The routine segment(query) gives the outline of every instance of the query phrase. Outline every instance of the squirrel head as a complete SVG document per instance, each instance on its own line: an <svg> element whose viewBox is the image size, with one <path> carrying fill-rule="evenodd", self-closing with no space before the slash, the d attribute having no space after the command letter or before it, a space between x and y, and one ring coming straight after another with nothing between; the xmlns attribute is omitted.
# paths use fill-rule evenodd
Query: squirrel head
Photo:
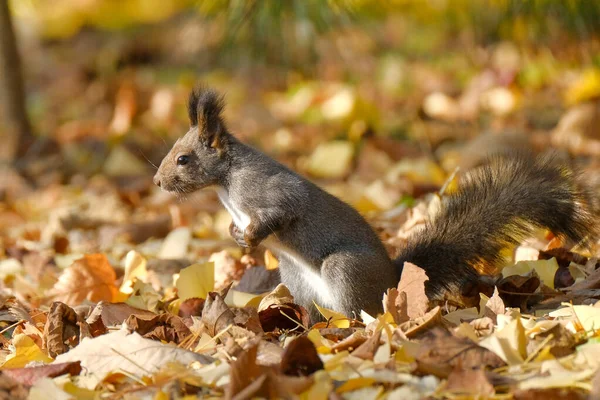
<svg viewBox="0 0 600 400"><path fill-rule="evenodd" d="M229 134L221 114L224 106L223 98L214 91L202 87L198 87L190 93L188 104L188 110L190 122L190 129L183 137L179 138L172 148L162 161L154 178L154 183L166 191L182 194L190 193L208 186L219 184L227 172L228 164L225 151L228 143Z"/></svg>

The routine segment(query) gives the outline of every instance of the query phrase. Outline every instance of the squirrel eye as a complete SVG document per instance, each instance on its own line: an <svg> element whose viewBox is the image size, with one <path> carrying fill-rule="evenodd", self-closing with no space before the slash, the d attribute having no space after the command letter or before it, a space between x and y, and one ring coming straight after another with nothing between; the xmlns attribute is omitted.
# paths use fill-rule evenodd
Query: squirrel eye
<svg viewBox="0 0 600 400"><path fill-rule="evenodd" d="M189 157L190 156L184 155L177 157L177 165L186 165L189 161Z"/></svg>

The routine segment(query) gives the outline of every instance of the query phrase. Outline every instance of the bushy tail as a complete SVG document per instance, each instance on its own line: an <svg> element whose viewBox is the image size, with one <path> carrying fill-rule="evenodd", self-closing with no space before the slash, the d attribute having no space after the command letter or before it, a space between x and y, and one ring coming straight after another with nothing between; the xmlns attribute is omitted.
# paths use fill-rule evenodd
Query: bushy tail
<svg viewBox="0 0 600 400"><path fill-rule="evenodd" d="M399 269L407 260L426 270L429 279L427 290L430 299L456 298L456 294L464 294L476 288L481 280L481 275L496 275L507 260L503 255L505 249L513 247L534 234L537 229L544 228L550 230L557 236L582 244L594 237L592 220L587 203L588 194L576 184L576 178L571 170L552 156L535 156L528 154L491 157L488 163L469 172L457 191L443 199L440 211L423 229L414 235L395 261Z"/></svg>

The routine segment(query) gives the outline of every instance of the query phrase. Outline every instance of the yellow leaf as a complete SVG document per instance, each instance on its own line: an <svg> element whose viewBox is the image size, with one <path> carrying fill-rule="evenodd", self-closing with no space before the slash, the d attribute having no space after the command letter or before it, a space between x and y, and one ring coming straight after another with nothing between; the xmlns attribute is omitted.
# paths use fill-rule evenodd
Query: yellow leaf
<svg viewBox="0 0 600 400"><path fill-rule="evenodd" d="M147 266L147 260L139 253L134 250L132 250L127 253L125 260L125 269L123 279L123 283L120 288L121 293L129 294L133 293L133 282L135 278L144 279L147 275L146 264Z"/></svg>
<svg viewBox="0 0 600 400"><path fill-rule="evenodd" d="M500 330L482 340L479 344L484 347L493 352L510 365L515 365L523 363L527 355L526 349L527 345L527 339L525 334L525 330L519 318L515 318Z"/></svg>
<svg viewBox="0 0 600 400"><path fill-rule="evenodd" d="M318 311L325 317L325 319L329 320L331 324L338 328L350 328L350 321L347 317L342 314L326 308L318 306L317 304L313 302Z"/></svg>
<svg viewBox="0 0 600 400"><path fill-rule="evenodd" d="M274 270L278 268L279 263L278 259L274 256L272 252L267 249L264 254L265 264L265 268L268 270Z"/></svg>
<svg viewBox="0 0 600 400"><path fill-rule="evenodd" d="M314 373L314 383L308 390L304 392L300 395L300 399L305 400L327 400L329 397L329 395L333 389L333 384L327 372L321 370Z"/></svg>
<svg viewBox="0 0 600 400"><path fill-rule="evenodd" d="M214 290L214 262L207 262L203 264L194 264L180 271L179 279L177 280L176 287L178 291L179 298L183 301L187 299L196 297L201 298L206 298L209 292Z"/></svg>
<svg viewBox="0 0 600 400"><path fill-rule="evenodd" d="M151 284L148 284L138 280L136 280L133 285L132 289L133 293L125 302L130 306L155 312L157 310L158 304L162 297L159 293L155 291Z"/></svg>
<svg viewBox="0 0 600 400"><path fill-rule="evenodd" d="M315 329L313 329L308 332L307 336L309 340L311 340L319 354L331 354L331 346L328 344L326 339L322 337L319 331Z"/></svg>
<svg viewBox="0 0 600 400"><path fill-rule="evenodd" d="M376 380L372 378L367 378L361 377L359 378L351 379L347 381L335 390L338 393L342 393L356 390L365 387L369 386L376 382Z"/></svg>
<svg viewBox="0 0 600 400"><path fill-rule="evenodd" d="M547 286L554 289L554 279L558 266L557 262L555 258L552 258L548 260L520 261L513 266L507 267L503 269L502 273L504 277L512 275L524 275L534 269L542 282Z"/></svg>
<svg viewBox="0 0 600 400"><path fill-rule="evenodd" d="M8 355L3 365L1 366L3 369L8 368L20 368L24 367L29 363L33 361L47 363L49 363L53 360L45 354L41 350L30 337L24 334L16 334L12 342L15 349L15 352Z"/></svg>
<svg viewBox="0 0 600 400"><path fill-rule="evenodd" d="M242 307L253 306L257 309L263 297L262 295L257 295L249 293L242 292L230 289L225 299L225 303L229 306L238 307Z"/></svg>
<svg viewBox="0 0 600 400"><path fill-rule="evenodd" d="M572 105L581 102L587 101L600 96L600 70L595 68L586 70L567 90L565 94L565 100L568 105Z"/></svg>

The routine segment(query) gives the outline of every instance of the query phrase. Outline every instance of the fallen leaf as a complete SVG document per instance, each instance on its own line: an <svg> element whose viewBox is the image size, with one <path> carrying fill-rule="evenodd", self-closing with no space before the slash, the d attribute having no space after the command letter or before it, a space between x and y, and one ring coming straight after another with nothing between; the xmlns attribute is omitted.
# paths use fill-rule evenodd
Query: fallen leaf
<svg viewBox="0 0 600 400"><path fill-rule="evenodd" d="M384 295L383 299L383 303L384 313L388 312L393 316L394 321L397 325L405 322L409 320L410 318L408 314L408 303L407 296L406 292L400 292L395 288L390 288Z"/></svg>
<svg viewBox="0 0 600 400"><path fill-rule="evenodd" d="M281 362L281 370L283 374L295 376L308 376L319 370L324 368L323 363L319 357L313 342L305 336L300 336L289 343L283 354Z"/></svg>
<svg viewBox="0 0 600 400"><path fill-rule="evenodd" d="M408 314L411 319L421 317L426 313L429 308L429 300L425 292L425 282L429 280L429 279L423 269L409 262L405 262L400 280L398 286L398 292L405 292L407 299L407 306Z"/></svg>
<svg viewBox="0 0 600 400"><path fill-rule="evenodd" d="M179 344L191 335L191 331L184 323L180 317L166 313L165 314L155 315L149 318L135 315L130 315L125 323L129 328L143 336L144 338L156 340L163 342Z"/></svg>
<svg viewBox="0 0 600 400"><path fill-rule="evenodd" d="M65 353L70 348L74 347L79 343L80 337L80 330L79 323L81 320L73 309L63 303L57 302L52 303L44 331L45 345L50 357L55 358L57 355Z"/></svg>
<svg viewBox="0 0 600 400"><path fill-rule="evenodd" d="M235 314L233 312L225 303L219 294L213 293L207 297L202 313L202 320L204 323L210 336L214 336L230 325L234 325Z"/></svg>
<svg viewBox="0 0 600 400"><path fill-rule="evenodd" d="M450 392L454 395L466 395L486 397L487 396L492 396L495 392L494 387L488 378L486 371L480 368L472 369L464 368L455 368L448 377L448 380L444 391Z"/></svg>
<svg viewBox="0 0 600 400"><path fill-rule="evenodd" d="M155 316L156 314L147 310L133 307L125 303L108 303L101 300L94 308L86 320L89 325L93 325L99 320L105 328L119 326L124 322L132 315L139 316L137 317L151 318Z"/></svg>
<svg viewBox="0 0 600 400"><path fill-rule="evenodd" d="M52 378L66 374L73 376L76 376L80 374L82 370L80 362L76 361L75 362L63 363L58 363L47 365L24 368L3 369L2 373L14 380L14 381L26 386L30 386L40 379L46 377Z"/></svg>
<svg viewBox="0 0 600 400"><path fill-rule="evenodd" d="M142 255L134 250L130 250L127 254L125 258L125 270L123 278L123 282L120 288L120 292L127 294L133 294L133 283L134 279L143 279L147 277L147 268L146 270L147 261Z"/></svg>
<svg viewBox="0 0 600 400"><path fill-rule="evenodd" d="M293 329L302 332L307 329L310 324L310 317L306 309L294 303L287 303L285 304L272 304L267 308L262 310L258 313L262 329L266 332L273 332L279 330L291 330Z"/></svg>
<svg viewBox="0 0 600 400"><path fill-rule="evenodd" d="M504 361L492 352L485 348L480 346L467 338L457 338L444 329L440 328L435 328L421 336L419 347L414 350L414 357L417 363L418 370L422 373L431 374L443 378L447 378L455 367L466 368L481 368L485 367L496 368L505 365Z"/></svg>
<svg viewBox="0 0 600 400"><path fill-rule="evenodd" d="M503 300L500 298L498 288L496 287L492 296L485 304L484 316L491 318L495 323L497 315L504 314L505 306Z"/></svg>
<svg viewBox="0 0 600 400"><path fill-rule="evenodd" d="M480 341L479 345L488 349L504 360L508 365L517 365L522 363L527 357L527 339L524 328L521 322L520 318L516 318L501 329L496 331L491 335L486 337Z"/></svg>
<svg viewBox="0 0 600 400"><path fill-rule="evenodd" d="M350 328L350 319L342 314L326 308L325 307L321 307L314 303L315 306L319 312L328 322L330 324L338 328Z"/></svg>
<svg viewBox="0 0 600 400"><path fill-rule="evenodd" d="M354 356L366 360L373 360L374 357L380 345L381 335L381 330L377 330L375 333L351 353Z"/></svg>
<svg viewBox="0 0 600 400"><path fill-rule="evenodd" d="M205 299L199 298L188 298L181 303L179 307L178 315L181 317L200 316L202 315L203 307L204 309Z"/></svg>
<svg viewBox="0 0 600 400"><path fill-rule="evenodd" d="M203 364L209 364L213 362L212 358L179 348L170 344L164 344L154 340L145 339L137 333L129 333L125 328L91 339L84 339L79 345L68 352L57 356L54 362L59 363L81 361L81 366L85 369L87 374L92 374L98 379L102 380L106 375L120 370L139 377L148 376L170 363L180 363L186 365L192 362L197 361Z"/></svg>
<svg viewBox="0 0 600 400"><path fill-rule="evenodd" d="M116 278L116 274L105 255L101 254L88 254L77 260L61 274L58 281L49 292L48 295L59 301L71 306L79 305L85 300L96 302L104 300L109 302L114 300L119 290L115 284Z"/></svg>
<svg viewBox="0 0 600 400"><path fill-rule="evenodd" d="M203 264L194 264L181 270L176 285L179 298L183 301L190 298L206 298L209 292L213 291L215 282L214 277L215 267L213 262L207 262Z"/></svg>
<svg viewBox="0 0 600 400"><path fill-rule="evenodd" d="M289 290L284 284L280 283L273 291L265 296L261 301L258 307L259 312L266 309L272 305L281 305L295 302L294 299Z"/></svg>
<svg viewBox="0 0 600 400"><path fill-rule="evenodd" d="M2 369L15 368L21 368L32 362L39 362L48 363L52 361L35 343L30 337L24 334L18 334L13 337L12 342L12 346L14 347L14 351L7 355L5 360L1 367Z"/></svg>

